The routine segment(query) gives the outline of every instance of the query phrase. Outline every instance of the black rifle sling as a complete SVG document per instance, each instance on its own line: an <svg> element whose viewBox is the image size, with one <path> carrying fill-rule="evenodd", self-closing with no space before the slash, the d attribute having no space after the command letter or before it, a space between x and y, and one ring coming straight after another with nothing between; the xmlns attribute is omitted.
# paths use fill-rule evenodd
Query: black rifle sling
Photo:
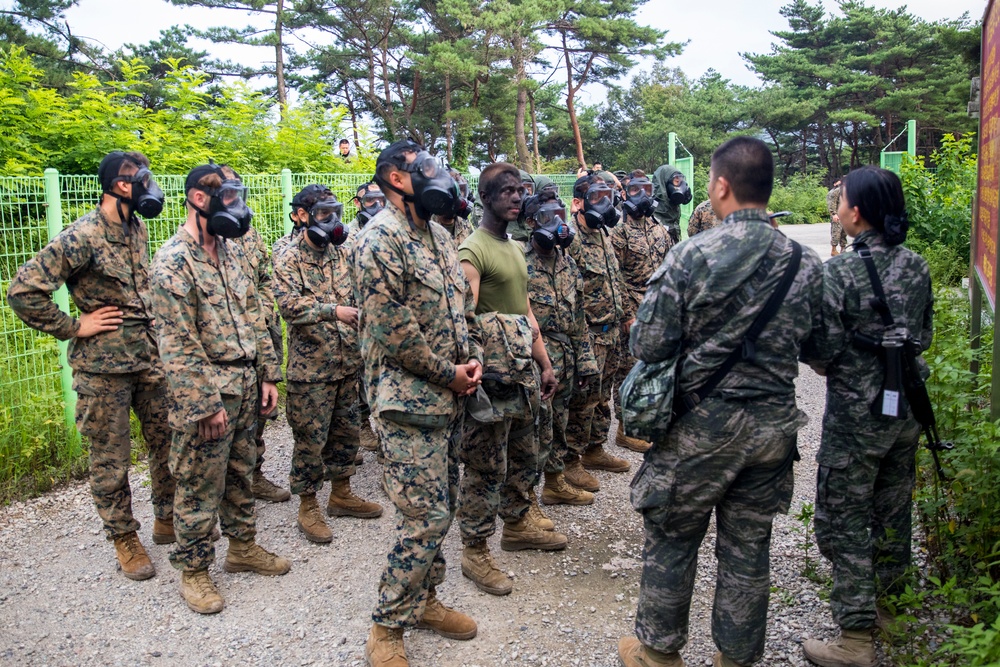
<svg viewBox="0 0 1000 667"><path fill-rule="evenodd" d="M696 406L712 392L739 361L752 361L755 357L755 342L766 326L778 311L796 276L801 262L802 248L796 241L790 239L792 246L792 255L779 283L771 294L764 307L753 322L742 339L742 343L733 350L723 363L705 382L701 387L679 398L674 404L674 420L679 419Z"/></svg>

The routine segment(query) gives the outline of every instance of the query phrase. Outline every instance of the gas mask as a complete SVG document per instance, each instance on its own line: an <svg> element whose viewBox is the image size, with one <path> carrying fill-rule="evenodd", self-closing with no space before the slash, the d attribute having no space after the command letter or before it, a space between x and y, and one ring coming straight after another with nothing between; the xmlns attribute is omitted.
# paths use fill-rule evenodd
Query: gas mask
<svg viewBox="0 0 1000 667"><path fill-rule="evenodd" d="M394 163L397 168L410 174L414 194L407 194L376 174L377 180L383 189L387 188L401 195L405 203L413 203L417 216L423 220L430 220L433 215L449 216L454 213L456 205L455 200L459 198L458 187L450 175L429 152L420 148L418 144L413 144L417 156L412 162L406 163L401 155Z"/></svg>
<svg viewBox="0 0 1000 667"><path fill-rule="evenodd" d="M253 212L245 202L245 188L240 180L225 180L219 188L202 190L211 196L208 211L198 208L188 199L188 203L203 217L207 220L206 230L208 234L228 239L240 238L248 232Z"/></svg>
<svg viewBox="0 0 1000 667"><path fill-rule="evenodd" d="M469 196L469 191L468 184L464 178L459 177L458 179L454 179L458 189L459 196L456 200L453 212L453 217L460 217L467 220L473 210L474 204Z"/></svg>
<svg viewBox="0 0 1000 667"><path fill-rule="evenodd" d="M614 227L618 223L619 215L613 204L613 190L603 182L593 183L588 189L584 199L584 216L586 225L592 229L599 229L607 227Z"/></svg>
<svg viewBox="0 0 1000 667"><path fill-rule="evenodd" d="M348 236L348 231L341 221L343 210L343 204L332 199L324 199L315 203L309 211L309 221L306 231L307 237L313 244L322 249L331 244L338 246L345 242Z"/></svg>
<svg viewBox="0 0 1000 667"><path fill-rule="evenodd" d="M536 227L532 234L533 241L543 250L549 252L557 246L565 249L570 246L575 236L575 231L566 221L566 209L560 202L551 201L542 205L535 214Z"/></svg>
<svg viewBox="0 0 1000 667"><path fill-rule="evenodd" d="M687 204L691 201L693 196L685 177L677 172L666 182L666 187L668 199L671 204L678 206ZM675 176L680 176L679 184L675 185L674 180Z"/></svg>
<svg viewBox="0 0 1000 667"><path fill-rule="evenodd" d="M626 190L628 197L623 203L622 208L623 212L630 217L637 220L651 215L655 209L657 204L656 200L652 198L653 185L647 178L634 178L629 183Z"/></svg>
<svg viewBox="0 0 1000 667"><path fill-rule="evenodd" d="M151 172L147 167L136 165L124 152L116 151L109 154L102 160L98 174L102 184L103 192L115 198L117 211L123 226L124 233L128 235L128 222L134 212L146 219L156 218L162 211L165 199L164 193L155 181ZM112 192L116 182L124 182L132 184L132 196L127 198ZM117 175L123 163L137 166L138 170L132 175ZM122 207L122 201L130 207L131 213L127 218Z"/></svg>
<svg viewBox="0 0 1000 667"><path fill-rule="evenodd" d="M359 227L363 227L385 207L386 203L386 199L381 190L375 190L373 191L367 191L360 199L361 205L356 215Z"/></svg>

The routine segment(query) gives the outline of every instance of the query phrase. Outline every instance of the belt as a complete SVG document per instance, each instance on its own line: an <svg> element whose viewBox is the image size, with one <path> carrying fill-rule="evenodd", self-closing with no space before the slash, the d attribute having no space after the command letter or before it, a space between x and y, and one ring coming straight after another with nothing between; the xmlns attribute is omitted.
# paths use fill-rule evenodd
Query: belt
<svg viewBox="0 0 1000 667"><path fill-rule="evenodd" d="M618 322L613 323L605 325L595 325L589 326L590 333L598 334L605 333L619 326Z"/></svg>
<svg viewBox="0 0 1000 667"><path fill-rule="evenodd" d="M231 367L253 367L256 363L256 359L250 359L244 358L236 360L216 361L214 359L211 363L215 365Z"/></svg>
<svg viewBox="0 0 1000 667"><path fill-rule="evenodd" d="M571 345L571 340L568 335L564 333L555 331L542 331L541 334L546 337L566 345Z"/></svg>

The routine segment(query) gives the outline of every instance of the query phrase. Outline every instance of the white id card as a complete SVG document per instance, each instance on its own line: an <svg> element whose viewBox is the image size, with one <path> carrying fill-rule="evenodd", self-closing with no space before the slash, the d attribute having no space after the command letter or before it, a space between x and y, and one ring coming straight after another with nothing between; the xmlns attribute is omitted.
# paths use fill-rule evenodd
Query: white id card
<svg viewBox="0 0 1000 667"><path fill-rule="evenodd" d="M898 415L899 399L899 392L895 391L884 391L883 394L882 415L894 417Z"/></svg>

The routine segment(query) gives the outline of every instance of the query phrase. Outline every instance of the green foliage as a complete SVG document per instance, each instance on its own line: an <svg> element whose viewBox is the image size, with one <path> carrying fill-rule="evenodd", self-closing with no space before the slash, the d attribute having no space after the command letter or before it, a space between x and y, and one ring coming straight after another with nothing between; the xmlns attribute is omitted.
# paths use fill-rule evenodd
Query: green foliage
<svg viewBox="0 0 1000 667"><path fill-rule="evenodd" d="M781 219L781 224L798 224L824 222L828 220L826 201L827 189L821 185L821 179L819 175L813 174L797 173L790 177L785 184L776 183L768 206L774 212L790 210L793 214Z"/></svg>
<svg viewBox="0 0 1000 667"><path fill-rule="evenodd" d="M931 160L936 167L933 171L927 168L923 156L915 160L905 159L900 170L910 223L909 238L920 247L929 249L948 248L948 254L969 260L972 201L976 189L977 163L973 142L975 135L966 135L960 138L953 135L944 135L940 147L932 152Z"/></svg>

